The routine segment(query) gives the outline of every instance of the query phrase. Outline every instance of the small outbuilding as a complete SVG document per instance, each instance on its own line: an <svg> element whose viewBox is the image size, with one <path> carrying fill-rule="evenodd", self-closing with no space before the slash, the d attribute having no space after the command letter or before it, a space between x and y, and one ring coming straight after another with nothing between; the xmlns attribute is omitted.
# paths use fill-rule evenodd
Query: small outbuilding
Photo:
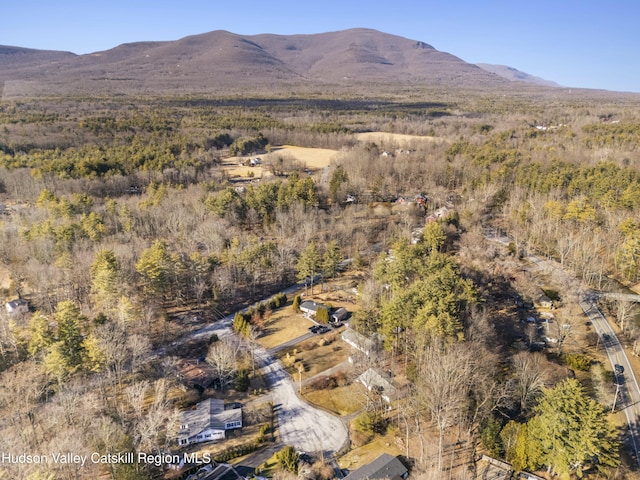
<svg viewBox="0 0 640 480"><path fill-rule="evenodd" d="M332 312L331 317L331 321L335 323L338 323L344 321L349 315L349 313L345 308L341 307Z"/></svg>

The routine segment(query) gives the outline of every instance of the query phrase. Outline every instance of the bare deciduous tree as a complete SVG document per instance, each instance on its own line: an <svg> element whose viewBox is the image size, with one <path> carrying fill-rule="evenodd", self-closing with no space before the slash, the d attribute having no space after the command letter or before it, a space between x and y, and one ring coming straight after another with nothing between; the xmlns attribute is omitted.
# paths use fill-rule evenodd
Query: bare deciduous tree
<svg viewBox="0 0 640 480"><path fill-rule="evenodd" d="M547 381L548 375L547 361L543 354L539 353L520 352L512 357L512 363L514 371L513 394L514 399L519 403L521 412L526 412L536 398L541 392Z"/></svg>
<svg viewBox="0 0 640 480"><path fill-rule="evenodd" d="M213 368L221 388L224 389L228 384L236 373L238 368L238 345L230 341L225 340L221 340L212 344L209 349L206 360Z"/></svg>
<svg viewBox="0 0 640 480"><path fill-rule="evenodd" d="M420 371L419 381L417 385L420 397L426 410L437 427L439 436L438 447L438 471L442 472L442 459L445 430L456 423L463 414L468 405L472 374L476 366L477 359L467 345L459 344L446 345L433 345L428 347L424 355Z"/></svg>

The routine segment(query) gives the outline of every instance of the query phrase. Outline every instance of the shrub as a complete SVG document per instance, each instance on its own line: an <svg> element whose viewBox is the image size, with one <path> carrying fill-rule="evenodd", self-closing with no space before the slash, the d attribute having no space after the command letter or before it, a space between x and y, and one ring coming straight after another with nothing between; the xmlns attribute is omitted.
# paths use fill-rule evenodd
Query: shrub
<svg viewBox="0 0 640 480"><path fill-rule="evenodd" d="M317 322L323 324L327 324L329 321L329 311L327 308L323 307L319 307L317 311L316 312L315 318Z"/></svg>
<svg viewBox="0 0 640 480"><path fill-rule="evenodd" d="M275 457L282 469L287 470L297 475L298 469L298 457L294 448L290 446L285 446L283 449L276 453Z"/></svg>
<svg viewBox="0 0 640 480"><path fill-rule="evenodd" d="M502 429L502 425L496 418L491 417L481 423L481 430L480 432L482 441L485 447L494 457L501 457L503 453L502 441L500 435Z"/></svg>
<svg viewBox="0 0 640 480"><path fill-rule="evenodd" d="M375 433L384 433L386 430L386 425L385 420L381 417L370 412L365 411L357 417L354 421L354 428L364 434L372 435Z"/></svg>
<svg viewBox="0 0 640 480"><path fill-rule="evenodd" d="M565 364L569 367L575 370L588 371L591 366L591 359L585 355L581 354L566 354L562 357Z"/></svg>
<svg viewBox="0 0 640 480"><path fill-rule="evenodd" d="M234 385L235 390L239 392L247 392L249 387L249 378L247 372L241 370L235 380Z"/></svg>
<svg viewBox="0 0 640 480"><path fill-rule="evenodd" d="M294 298L292 306L293 306L294 310L299 310L301 301L300 295L296 295Z"/></svg>

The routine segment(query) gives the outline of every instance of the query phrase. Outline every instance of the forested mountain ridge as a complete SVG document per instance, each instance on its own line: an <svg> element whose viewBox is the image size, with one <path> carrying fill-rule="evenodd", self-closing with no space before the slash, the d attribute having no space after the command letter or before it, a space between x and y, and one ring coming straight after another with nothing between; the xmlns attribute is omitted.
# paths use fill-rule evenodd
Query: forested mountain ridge
<svg viewBox="0 0 640 480"><path fill-rule="evenodd" d="M504 79L447 53L441 52L426 43L367 29L352 29L343 31L309 35L280 35L266 34L245 36L223 31L215 31L166 42L139 42L121 45L109 50L82 55L31 51L17 57L6 47L0 48L0 82L10 82L17 92L20 82L34 82L31 88L42 88L45 92L79 91L181 93L230 90L239 86L278 91L294 86L305 88L317 88L323 85L336 84L348 88L356 85L395 84L430 86L481 87L489 88L502 87L508 84Z"/></svg>

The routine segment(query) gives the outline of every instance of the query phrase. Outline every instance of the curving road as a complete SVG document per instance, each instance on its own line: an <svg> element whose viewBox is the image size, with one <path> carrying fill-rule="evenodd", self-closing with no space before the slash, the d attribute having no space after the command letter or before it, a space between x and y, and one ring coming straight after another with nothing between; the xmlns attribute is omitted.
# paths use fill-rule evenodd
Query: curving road
<svg viewBox="0 0 640 480"><path fill-rule="evenodd" d="M616 374L617 400L614 408L618 411L622 411L626 418L629 427L628 434L624 439L629 451L640 467L640 458L639 452L640 444L640 388L623 346L611 326L597 306L597 300L603 294L590 289L579 294L578 302L597 332L600 341L604 347L610 362L612 370L616 371L616 365L620 365L623 369L623 374ZM540 266L546 265L565 275L566 284L575 286L579 288L579 280L568 272L560 268L556 262L530 254L527 259ZM502 232L492 227L485 227L484 232L485 238L506 246L513 240Z"/></svg>
<svg viewBox="0 0 640 480"><path fill-rule="evenodd" d="M257 362L271 388L270 395L277 412L279 430L281 442L294 447L297 451L314 452L323 452L330 456L341 449L348 441L348 432L343 423L336 417L322 410L316 408L301 400L297 394L296 386L280 361L264 348L251 346ZM204 327L181 339L181 343L204 336L209 337L214 333L220 338L238 338L232 328L233 318L235 314L231 314L211 325ZM303 285L293 285L282 292L289 295L300 289Z"/></svg>
<svg viewBox="0 0 640 480"><path fill-rule="evenodd" d="M612 369L616 370L616 365L623 367L623 373L615 375L618 392L615 409L624 413L629 427L629 434L626 440L629 450L640 467L640 457L637 450L640 445L640 426L638 405L640 401L640 389L631 365L624 349L611 326L597 306L597 294L588 292L583 294L579 302L581 307L593 325L608 356Z"/></svg>

